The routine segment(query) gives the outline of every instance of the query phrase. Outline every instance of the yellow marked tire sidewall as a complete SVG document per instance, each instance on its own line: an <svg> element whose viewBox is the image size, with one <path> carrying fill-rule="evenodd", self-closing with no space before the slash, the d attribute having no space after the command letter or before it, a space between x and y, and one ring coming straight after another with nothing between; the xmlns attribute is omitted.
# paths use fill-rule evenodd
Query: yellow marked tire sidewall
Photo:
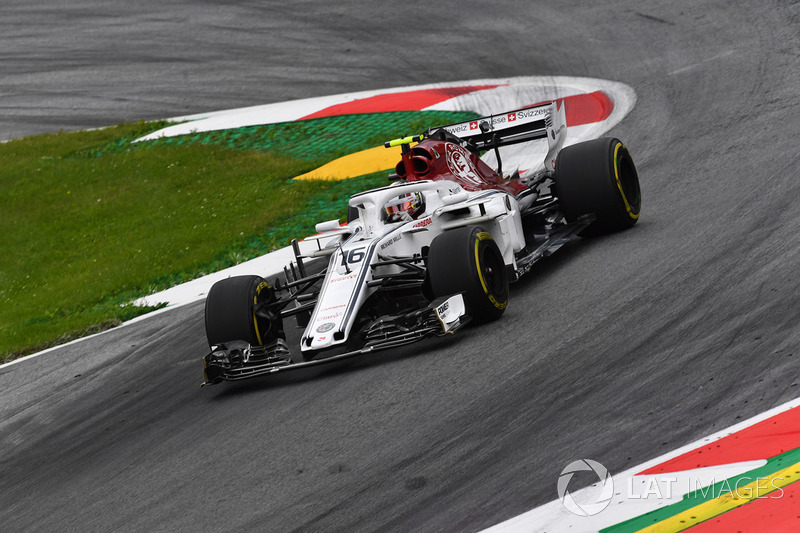
<svg viewBox="0 0 800 533"><path fill-rule="evenodd" d="M499 302L494 295L490 293L483 277L479 251L481 242L485 240L493 241L491 235L487 232L479 232L476 237L474 248L475 266L483 291L493 305L498 309L504 309L507 305L507 298L504 302Z"/></svg>
<svg viewBox="0 0 800 533"><path fill-rule="evenodd" d="M632 208L625 193L620 179L619 162L619 154L620 150L627 150L622 143L618 142L615 147L614 152L613 161L615 181L628 216L632 220L637 220L639 216L639 212L638 211L634 213Z"/></svg>
<svg viewBox="0 0 800 533"><path fill-rule="evenodd" d="M261 335L260 329L258 323L258 318L255 313L255 310L258 303L259 296L262 290L270 288L270 285L266 281L262 281L256 288L253 300L253 310L252 315L255 334L259 345L263 345L263 341Z"/></svg>

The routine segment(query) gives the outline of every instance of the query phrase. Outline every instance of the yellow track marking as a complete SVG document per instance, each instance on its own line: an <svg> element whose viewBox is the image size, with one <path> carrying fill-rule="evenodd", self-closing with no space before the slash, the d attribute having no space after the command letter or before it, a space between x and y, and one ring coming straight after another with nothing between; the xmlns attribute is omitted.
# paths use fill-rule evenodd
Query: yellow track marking
<svg viewBox="0 0 800 533"><path fill-rule="evenodd" d="M380 146L344 156L328 163L312 171L294 178L300 180L343 180L385 170L393 169L402 156L400 147L387 148Z"/></svg>
<svg viewBox="0 0 800 533"><path fill-rule="evenodd" d="M794 482L800 480L800 463L796 463L767 477L759 478L747 485L739 487L731 492L723 494L719 497L705 502L646 528L639 530L639 532L656 533L679 532L729 511L756 499L765 497L770 493Z"/></svg>

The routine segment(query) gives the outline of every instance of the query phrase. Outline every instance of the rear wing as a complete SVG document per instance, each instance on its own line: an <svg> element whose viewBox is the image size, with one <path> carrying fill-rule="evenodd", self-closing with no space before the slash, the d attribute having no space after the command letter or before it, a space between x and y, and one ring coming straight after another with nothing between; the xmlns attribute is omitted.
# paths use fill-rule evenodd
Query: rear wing
<svg viewBox="0 0 800 533"><path fill-rule="evenodd" d="M549 148L544 162L546 170L554 171L556 156L563 146L567 132L564 102L554 101L546 104L501 113L463 122L432 128L424 133L424 138L434 135L437 130L442 130L472 144L480 150L487 150L529 141L546 138Z"/></svg>

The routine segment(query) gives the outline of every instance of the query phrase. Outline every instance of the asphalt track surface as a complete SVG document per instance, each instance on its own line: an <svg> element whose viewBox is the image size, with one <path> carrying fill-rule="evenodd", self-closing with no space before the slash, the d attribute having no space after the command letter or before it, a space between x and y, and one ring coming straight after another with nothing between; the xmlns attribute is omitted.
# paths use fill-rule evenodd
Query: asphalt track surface
<svg viewBox="0 0 800 533"><path fill-rule="evenodd" d="M589 76L626 82L639 94L635 110L612 132L628 144L640 170L644 200L641 222L631 231L568 246L512 288L510 307L501 321L452 338L306 374L200 389L200 358L205 352L201 303L173 310L0 371L0 527L5 531L245 531L475 531L555 499L558 473L578 457L599 460L613 474L797 397L800 330L800 175L800 34L800 5L795 2L531 2L386 3L330 2L54 2L38 2L4 1L0 13L2 119L0 136L9 137L359 90L441 81L524 75Z"/></svg>

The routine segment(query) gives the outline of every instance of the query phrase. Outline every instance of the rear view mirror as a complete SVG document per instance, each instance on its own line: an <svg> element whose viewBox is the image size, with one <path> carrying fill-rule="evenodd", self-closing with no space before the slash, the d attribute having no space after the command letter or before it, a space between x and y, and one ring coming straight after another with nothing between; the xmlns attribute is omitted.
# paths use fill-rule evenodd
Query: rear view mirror
<svg viewBox="0 0 800 533"><path fill-rule="evenodd" d="M323 222L316 224L315 229L318 233L323 233L340 229L340 224L338 219L335 220L331 220Z"/></svg>

